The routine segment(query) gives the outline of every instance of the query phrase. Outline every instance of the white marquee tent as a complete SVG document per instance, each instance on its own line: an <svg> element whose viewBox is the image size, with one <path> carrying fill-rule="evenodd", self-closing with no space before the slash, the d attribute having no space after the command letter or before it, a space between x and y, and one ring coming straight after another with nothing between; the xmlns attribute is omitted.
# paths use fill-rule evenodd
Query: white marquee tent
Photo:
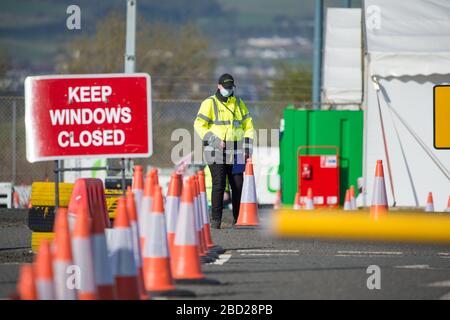
<svg viewBox="0 0 450 320"><path fill-rule="evenodd" d="M436 211L443 211L447 205L447 199L450 194L450 150L436 150L433 146L433 87L437 84L450 84L450 0L411 0L407 1L379 0L364 0L365 66L364 71L365 140L364 161L364 186L363 203L370 206L376 159L383 159L389 205L393 205L395 199L397 206L424 206L428 191L433 192ZM385 149L384 138L385 136L387 153ZM388 163L390 163L390 176Z"/></svg>

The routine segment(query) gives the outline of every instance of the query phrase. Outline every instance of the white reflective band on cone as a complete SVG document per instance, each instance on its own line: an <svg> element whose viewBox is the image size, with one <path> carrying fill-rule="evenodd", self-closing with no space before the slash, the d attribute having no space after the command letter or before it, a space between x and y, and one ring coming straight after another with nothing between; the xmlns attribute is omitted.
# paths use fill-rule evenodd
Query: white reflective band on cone
<svg viewBox="0 0 450 320"><path fill-rule="evenodd" d="M36 280L36 282L37 296L39 300L55 300L54 286L53 281L47 280Z"/></svg>
<svg viewBox="0 0 450 320"><path fill-rule="evenodd" d="M199 219L201 215L199 211L200 209L198 201L198 197L193 197L194 208L195 218L195 229L198 233L199 230L200 232L202 227L201 220Z"/></svg>
<svg viewBox="0 0 450 320"><path fill-rule="evenodd" d="M160 214L152 214L150 223L151 227L146 238L144 252L144 257L161 258L169 257L166 231L164 215Z"/></svg>
<svg viewBox="0 0 450 320"><path fill-rule="evenodd" d="M129 223L131 228L132 234L133 253L135 260L135 264L139 269L142 265L142 261L140 243L140 237L138 225L137 221L133 221Z"/></svg>
<svg viewBox="0 0 450 320"><path fill-rule="evenodd" d="M145 230L144 232L145 221L146 217L145 216L149 213L151 213L152 207L152 198L147 196L144 196L142 200L141 207L141 209L142 219L140 215L139 220L139 230L140 234L144 234Z"/></svg>
<svg viewBox="0 0 450 320"><path fill-rule="evenodd" d="M176 231L176 226L179 209L179 205L180 201L179 197L171 196L167 196L166 198L165 209L167 220L167 225L166 223L168 233L175 233Z"/></svg>
<svg viewBox="0 0 450 320"><path fill-rule="evenodd" d="M374 180L374 188L372 200L372 205L387 205L387 197L385 188L384 179L383 177L375 177Z"/></svg>
<svg viewBox="0 0 450 320"><path fill-rule="evenodd" d="M129 228L115 228L114 237L114 247L112 255L113 273L116 276L137 276L137 270L134 258L131 229Z"/></svg>
<svg viewBox="0 0 450 320"><path fill-rule="evenodd" d="M69 268L72 264L68 262L59 261L55 261L53 264L54 275L55 291L55 295L56 299L61 300L76 300L77 298L75 287L75 282L74 273L68 273ZM73 289L69 288L67 281L69 277L73 278L73 281L70 281L70 284L73 285Z"/></svg>
<svg viewBox="0 0 450 320"><path fill-rule="evenodd" d="M114 280L112 272L111 263L108 253L106 240L106 236L103 234L94 234L92 237L94 263L95 275L95 280L97 285L110 285L114 283Z"/></svg>
<svg viewBox="0 0 450 320"><path fill-rule="evenodd" d="M72 240L73 246L73 251L74 265L76 265L80 268L79 291L83 293L96 293L95 275L92 250L91 241L88 239L82 239L76 238Z"/></svg>
<svg viewBox="0 0 450 320"><path fill-rule="evenodd" d="M428 212L434 212L434 205L432 204L426 204L425 211Z"/></svg>
<svg viewBox="0 0 450 320"><path fill-rule="evenodd" d="M350 204L351 210L355 210L357 209L356 200L354 197L352 199L351 197Z"/></svg>
<svg viewBox="0 0 450 320"><path fill-rule="evenodd" d="M251 176L244 175L243 188L242 190L241 203L255 203L257 202L256 195L256 188L254 178L255 177Z"/></svg>
<svg viewBox="0 0 450 320"><path fill-rule="evenodd" d="M195 228L195 220L194 216L193 205L181 202L180 210L177 223L175 239L174 244L177 245L197 245L197 234Z"/></svg>
<svg viewBox="0 0 450 320"><path fill-rule="evenodd" d="M201 192L200 195L201 204L203 216L203 224L210 224L209 216L208 211L207 197L206 192Z"/></svg>
<svg viewBox="0 0 450 320"><path fill-rule="evenodd" d="M141 218L142 210L142 206L143 190L141 189L134 189L131 191L133 191L135 203L135 207L137 212L138 218L139 221Z"/></svg>

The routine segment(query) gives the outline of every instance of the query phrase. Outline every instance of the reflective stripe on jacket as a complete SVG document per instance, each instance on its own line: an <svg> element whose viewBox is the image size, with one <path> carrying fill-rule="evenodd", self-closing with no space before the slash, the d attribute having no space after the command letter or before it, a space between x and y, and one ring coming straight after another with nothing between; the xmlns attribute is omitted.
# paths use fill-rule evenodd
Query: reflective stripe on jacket
<svg viewBox="0 0 450 320"><path fill-rule="evenodd" d="M207 140L210 135L215 135L223 141L240 141L246 138L253 140L254 133L253 130L253 122L245 103L240 99L233 96L229 98L226 103L219 100L214 95L204 100L200 107L194 123L194 128L195 130L202 140Z"/></svg>

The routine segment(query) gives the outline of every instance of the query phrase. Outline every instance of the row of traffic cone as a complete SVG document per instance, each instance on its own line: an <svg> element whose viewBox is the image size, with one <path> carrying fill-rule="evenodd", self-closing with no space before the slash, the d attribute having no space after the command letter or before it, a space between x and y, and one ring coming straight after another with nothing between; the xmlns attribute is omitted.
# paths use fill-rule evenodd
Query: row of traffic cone
<svg viewBox="0 0 450 320"><path fill-rule="evenodd" d="M107 241L104 219L102 209L93 205L102 201L86 203L91 190L79 192L85 197L72 195L80 202L76 207L76 212L71 213L75 220L72 232L69 227L69 217L68 210L63 208L58 209L55 224L55 237L52 245L48 240L42 240L34 265L22 265L16 293L20 299L147 299L154 295L193 295L193 292L176 290L174 283L179 281L218 284L216 280L206 279L201 269L200 257L210 257L205 261L211 261L211 257L216 257L218 253L223 253L223 249L213 243L210 231L205 190L204 173L200 172L182 182L181 176L176 174L172 175L167 196L167 209L164 208L164 201L156 170L151 170L146 176L144 189L142 170L137 165L132 189L128 189L126 196L118 199L114 228L108 230L112 240ZM80 179L79 185L88 188L92 183L86 179ZM75 266L71 285L68 270Z"/></svg>

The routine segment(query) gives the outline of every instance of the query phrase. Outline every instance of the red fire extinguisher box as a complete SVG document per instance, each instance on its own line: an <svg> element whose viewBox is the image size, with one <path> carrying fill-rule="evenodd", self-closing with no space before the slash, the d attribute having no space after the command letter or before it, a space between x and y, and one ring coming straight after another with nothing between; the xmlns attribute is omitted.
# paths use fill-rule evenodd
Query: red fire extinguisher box
<svg viewBox="0 0 450 320"><path fill-rule="evenodd" d="M315 207L339 207L339 151L337 147L333 146L300 146L297 151L298 163L298 188L302 202L306 199L308 187L312 189Z"/></svg>

